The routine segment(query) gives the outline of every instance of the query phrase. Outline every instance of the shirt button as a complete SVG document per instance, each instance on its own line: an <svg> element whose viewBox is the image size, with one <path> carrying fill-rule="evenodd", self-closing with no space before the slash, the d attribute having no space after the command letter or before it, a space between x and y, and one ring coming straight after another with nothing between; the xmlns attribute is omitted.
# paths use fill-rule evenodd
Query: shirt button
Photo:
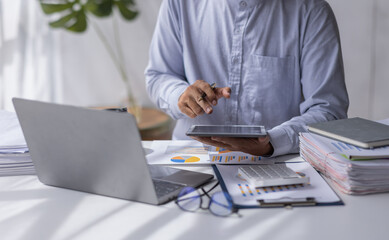
<svg viewBox="0 0 389 240"><path fill-rule="evenodd" d="M241 7L246 7L247 5L248 4L244 1L241 1L240 4Z"/></svg>

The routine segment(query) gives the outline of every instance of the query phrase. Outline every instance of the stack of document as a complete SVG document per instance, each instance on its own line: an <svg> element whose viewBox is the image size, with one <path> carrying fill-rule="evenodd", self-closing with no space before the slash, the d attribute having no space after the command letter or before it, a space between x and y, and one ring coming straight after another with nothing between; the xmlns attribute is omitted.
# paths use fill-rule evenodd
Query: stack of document
<svg viewBox="0 0 389 240"><path fill-rule="evenodd" d="M35 174L35 170L31 159L28 150L22 131L15 113L11 112L4 111L0 111L0 176L7 176L20 175Z"/></svg>
<svg viewBox="0 0 389 240"><path fill-rule="evenodd" d="M389 191L389 146L371 149L364 149L338 141L311 133L300 133L300 155L307 161L332 181L342 192L350 194L368 194L372 193L385 192Z"/></svg>

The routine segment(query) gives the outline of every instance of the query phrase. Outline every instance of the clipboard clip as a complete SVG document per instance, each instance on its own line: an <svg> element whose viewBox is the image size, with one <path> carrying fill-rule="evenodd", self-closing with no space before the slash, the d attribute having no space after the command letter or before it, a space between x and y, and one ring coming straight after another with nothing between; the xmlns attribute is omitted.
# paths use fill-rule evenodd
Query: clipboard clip
<svg viewBox="0 0 389 240"><path fill-rule="evenodd" d="M294 198L284 197L286 198L272 199L261 199L257 200L260 206L263 207L284 207L289 209L296 206L315 206L317 203L314 197L300 198Z"/></svg>

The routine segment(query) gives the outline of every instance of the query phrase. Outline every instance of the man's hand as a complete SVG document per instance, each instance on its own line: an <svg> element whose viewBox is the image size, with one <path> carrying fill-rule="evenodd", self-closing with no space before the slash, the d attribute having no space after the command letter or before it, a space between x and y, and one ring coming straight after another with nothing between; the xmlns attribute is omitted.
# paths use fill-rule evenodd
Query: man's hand
<svg viewBox="0 0 389 240"><path fill-rule="evenodd" d="M212 89L212 88L208 83L203 80L197 80L194 84L190 85L180 97L178 101L178 106L181 112L192 118L194 118L205 113L211 114L213 110L212 106L217 105L217 101L222 97L226 98L230 98L231 89L229 87L217 88Z"/></svg>
<svg viewBox="0 0 389 240"><path fill-rule="evenodd" d="M268 136L264 137L258 138L241 138L219 137L192 137L192 138L205 144L224 148L231 151L239 151L247 153L253 155L257 156L272 155L274 151L273 147L270 142L270 140Z"/></svg>

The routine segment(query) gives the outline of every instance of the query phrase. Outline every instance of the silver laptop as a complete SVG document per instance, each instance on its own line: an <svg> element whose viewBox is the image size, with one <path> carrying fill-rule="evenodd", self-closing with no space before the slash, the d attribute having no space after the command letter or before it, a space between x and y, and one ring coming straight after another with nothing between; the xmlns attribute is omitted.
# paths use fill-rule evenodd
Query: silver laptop
<svg viewBox="0 0 389 240"><path fill-rule="evenodd" d="M13 103L27 143L39 179L43 184L129 200L137 201L152 204L161 204L175 198L183 187L188 186L197 187L212 179L213 175L164 167L148 165L145 156L137 126L132 114L82 108L14 98Z"/></svg>

